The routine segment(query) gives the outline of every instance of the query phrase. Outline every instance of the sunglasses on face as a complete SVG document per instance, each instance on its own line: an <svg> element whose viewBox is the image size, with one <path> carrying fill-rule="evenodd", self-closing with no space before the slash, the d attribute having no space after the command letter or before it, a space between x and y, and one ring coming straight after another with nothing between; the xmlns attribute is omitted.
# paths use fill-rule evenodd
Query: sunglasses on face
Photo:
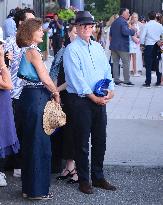
<svg viewBox="0 0 163 205"><path fill-rule="evenodd" d="M84 29L89 28L93 28L95 26L92 24L81 24L79 25L84 27Z"/></svg>

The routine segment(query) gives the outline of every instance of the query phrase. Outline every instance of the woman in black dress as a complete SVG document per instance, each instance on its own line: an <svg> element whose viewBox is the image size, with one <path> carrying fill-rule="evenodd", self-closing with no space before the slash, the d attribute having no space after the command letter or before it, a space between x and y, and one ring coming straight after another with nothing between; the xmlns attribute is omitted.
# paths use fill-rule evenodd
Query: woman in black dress
<svg viewBox="0 0 163 205"><path fill-rule="evenodd" d="M75 158L74 147L74 143L72 126L72 122L69 116L69 106L67 102L67 95L65 78L63 64L63 54L66 46L73 41L76 37L77 36L76 31L76 27L72 25L70 25L68 31L67 39L66 37L65 40L64 47L60 49L60 50L56 55L52 64L52 66L50 71L50 75L53 80L53 81L57 81L58 90L60 93L61 101L63 108L63 110L66 114L67 121L66 125L61 128L58 132L59 132L59 136L61 139L61 153L62 159L66 160L66 165L61 174L57 179L60 180L70 179L66 182L71 183L77 183L78 181L78 177L76 172L74 158Z"/></svg>

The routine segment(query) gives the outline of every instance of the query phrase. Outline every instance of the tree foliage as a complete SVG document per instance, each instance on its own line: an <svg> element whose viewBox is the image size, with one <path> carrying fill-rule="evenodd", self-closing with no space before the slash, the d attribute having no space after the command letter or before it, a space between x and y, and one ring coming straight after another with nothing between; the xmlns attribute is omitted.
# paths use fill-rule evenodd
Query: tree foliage
<svg viewBox="0 0 163 205"><path fill-rule="evenodd" d="M85 0L85 10L89 10L94 16L96 20L108 19L111 16L116 13L118 13L118 12L120 8L120 0ZM95 7L94 5L95 2Z"/></svg>

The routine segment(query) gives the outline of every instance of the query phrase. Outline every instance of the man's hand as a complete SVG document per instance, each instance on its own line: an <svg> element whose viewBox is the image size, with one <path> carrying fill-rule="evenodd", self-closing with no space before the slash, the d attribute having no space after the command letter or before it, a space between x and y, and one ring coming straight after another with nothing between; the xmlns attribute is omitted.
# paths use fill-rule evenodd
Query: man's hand
<svg viewBox="0 0 163 205"><path fill-rule="evenodd" d="M110 90L107 90L107 94L108 95L104 96L104 98L109 100L113 98L114 96L114 92Z"/></svg>
<svg viewBox="0 0 163 205"><path fill-rule="evenodd" d="M110 101L108 100L112 99L114 95L113 91L110 91L109 89L107 96L102 97L98 97L93 94L90 94L86 96L91 99L94 103L101 105L105 105Z"/></svg>
<svg viewBox="0 0 163 205"><path fill-rule="evenodd" d="M102 105L106 105L108 102L110 100L104 97L96 97L95 101L93 101L97 104Z"/></svg>

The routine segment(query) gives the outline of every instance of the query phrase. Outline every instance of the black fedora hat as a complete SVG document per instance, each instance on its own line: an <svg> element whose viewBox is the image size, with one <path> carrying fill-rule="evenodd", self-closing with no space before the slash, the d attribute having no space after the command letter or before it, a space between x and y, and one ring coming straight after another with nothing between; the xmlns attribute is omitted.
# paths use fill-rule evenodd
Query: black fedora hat
<svg viewBox="0 0 163 205"><path fill-rule="evenodd" d="M74 24L83 24L81 25L88 24L95 24L94 18L90 13L89 11L78 11L76 15L76 16Z"/></svg>

